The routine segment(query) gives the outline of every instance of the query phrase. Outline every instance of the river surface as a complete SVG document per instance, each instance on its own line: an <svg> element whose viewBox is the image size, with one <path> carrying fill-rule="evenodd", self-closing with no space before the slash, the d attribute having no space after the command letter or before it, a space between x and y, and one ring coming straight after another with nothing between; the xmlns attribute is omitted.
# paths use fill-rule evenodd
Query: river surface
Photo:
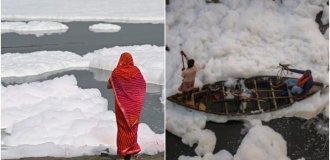
<svg viewBox="0 0 330 160"><path fill-rule="evenodd" d="M116 46L128 46L149 44L151 45L164 46L164 24L140 24L112 23L121 26L121 30L119 32L111 33L97 33L89 31L88 27L99 22L69 22L64 24L70 28L65 33L48 35L37 37L34 35L21 35L14 33L6 33L1 35L1 54L10 53L27 53L44 50L51 51L68 51L73 52L82 56L89 52L104 48L110 48ZM114 110L114 96L111 90L106 88L108 78L112 71L90 68L85 68L83 69L79 69L56 71L49 72L37 75L22 77L12 77L2 78L1 82L3 86L32 82L49 80L66 75L73 75L76 77L79 87L84 89L89 88L97 88L101 93L102 97L106 98L108 102L108 110ZM162 86L154 84L147 84L147 93L144 104L140 121L142 123L146 123L155 133L164 133L164 106L160 101ZM1 137L6 136L3 128ZM7 149L3 145L1 149Z"/></svg>
<svg viewBox="0 0 330 160"><path fill-rule="evenodd" d="M88 26L99 23L101 22L70 22L68 23L63 23L70 28L65 32L60 34L44 35L46 36L37 37L34 35L21 35L14 33L6 33L1 35L1 53L29 53L29 52L45 50L52 51L68 51L73 52L77 54L82 55L95 50L104 48L104 47L108 48L116 46L124 46L141 45L148 44L160 46L164 46L164 24L137 24L115 23L111 23L121 26L121 30L119 32L109 33L96 33L88 30Z"/></svg>
<svg viewBox="0 0 330 160"><path fill-rule="evenodd" d="M329 141L328 130L316 129L320 124L324 127L328 128L329 123L329 119L320 115L319 116L310 120L306 120L299 118L285 118L275 119L268 122L264 122L262 124L270 127L283 136L284 139L287 143L287 156L293 160L304 157L307 160L329 160ZM204 128L211 130L215 133L217 140L214 152L215 153L223 149L228 151L234 155L246 134L244 123L240 121L230 121L226 123L219 123L207 122L206 127ZM167 131L166 134L166 159L177 159L181 155L192 156L196 156L194 150L197 145L195 144L192 148L186 145L181 142L181 138L174 135Z"/></svg>

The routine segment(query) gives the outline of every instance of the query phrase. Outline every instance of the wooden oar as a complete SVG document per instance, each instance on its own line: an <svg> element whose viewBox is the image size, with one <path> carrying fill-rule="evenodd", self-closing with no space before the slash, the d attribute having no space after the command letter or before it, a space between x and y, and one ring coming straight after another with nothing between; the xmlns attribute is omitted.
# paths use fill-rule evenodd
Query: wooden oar
<svg viewBox="0 0 330 160"><path fill-rule="evenodd" d="M185 68L184 59L183 60L183 55L181 55L182 59L182 66L183 64L182 70L186 69Z"/></svg>
<svg viewBox="0 0 330 160"><path fill-rule="evenodd" d="M186 54L182 51L180 53L185 57L188 62L189 59Z"/></svg>
<svg viewBox="0 0 330 160"><path fill-rule="evenodd" d="M182 70L186 69L185 68L183 56L184 57L186 58L186 61L188 61L188 57L186 55L183 51L180 52L181 54L183 67Z"/></svg>

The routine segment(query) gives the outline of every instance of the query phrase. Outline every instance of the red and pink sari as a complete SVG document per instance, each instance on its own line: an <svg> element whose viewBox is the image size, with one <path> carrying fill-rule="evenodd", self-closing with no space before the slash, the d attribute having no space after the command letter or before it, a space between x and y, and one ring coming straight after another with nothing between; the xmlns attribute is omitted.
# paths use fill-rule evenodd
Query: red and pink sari
<svg viewBox="0 0 330 160"><path fill-rule="evenodd" d="M118 131L117 132L117 155L124 156L138 153L141 149L137 142L137 134L139 121L146 92L146 83L140 71L134 64L132 56L128 52L124 52L121 56L117 66L112 73L111 77L109 78L108 83L111 84L115 97L115 111Z"/></svg>

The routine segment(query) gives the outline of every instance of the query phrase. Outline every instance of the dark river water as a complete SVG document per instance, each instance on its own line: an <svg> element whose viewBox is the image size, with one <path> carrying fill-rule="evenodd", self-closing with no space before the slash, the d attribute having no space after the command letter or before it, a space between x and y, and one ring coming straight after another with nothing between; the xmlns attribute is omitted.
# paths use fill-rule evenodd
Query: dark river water
<svg viewBox="0 0 330 160"><path fill-rule="evenodd" d="M298 118L285 118L275 119L268 122L263 122L263 125L267 125L283 136L284 140L287 142L287 156L293 160L304 157L307 160L329 160L329 142L328 131L325 131L325 133L318 133L321 131L316 129L317 124L321 123L325 126L328 126L329 119L320 115L315 118L310 120L306 120ZM243 122L239 121L230 121L226 123L219 123L207 122L206 126L205 128L213 131L216 135L217 141L214 152L215 153L223 149L228 151L234 155L242 141L246 133L241 134L244 127ZM194 149L197 145L195 144L192 148L182 143L180 138L174 135L167 131L166 134L166 159L177 159L181 155L196 156Z"/></svg>

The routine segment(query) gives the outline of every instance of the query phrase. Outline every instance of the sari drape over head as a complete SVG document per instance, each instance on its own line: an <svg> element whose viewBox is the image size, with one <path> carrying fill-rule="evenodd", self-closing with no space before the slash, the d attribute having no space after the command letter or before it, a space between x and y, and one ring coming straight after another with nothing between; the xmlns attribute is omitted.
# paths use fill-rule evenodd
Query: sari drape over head
<svg viewBox="0 0 330 160"><path fill-rule="evenodd" d="M121 56L118 63L116 68L113 71L110 78L109 77L108 83L111 84L114 93L115 99L115 111L118 131L117 132L117 154L123 156L138 153L141 149L137 142L137 134L139 121L146 92L146 83L140 71L134 64L132 56L128 52L124 52Z"/></svg>

